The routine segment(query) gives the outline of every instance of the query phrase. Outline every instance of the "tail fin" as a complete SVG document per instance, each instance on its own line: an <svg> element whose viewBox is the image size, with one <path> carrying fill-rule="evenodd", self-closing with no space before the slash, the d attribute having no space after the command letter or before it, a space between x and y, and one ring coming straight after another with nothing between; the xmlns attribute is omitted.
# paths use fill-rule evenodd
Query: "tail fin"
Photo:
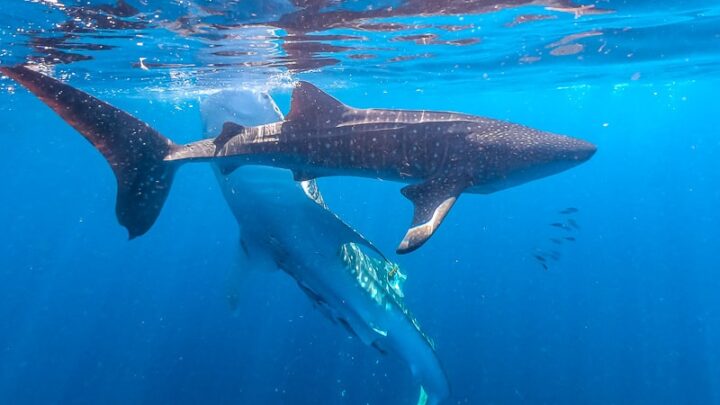
<svg viewBox="0 0 720 405"><path fill-rule="evenodd" d="M130 240L147 232L156 220L169 192L176 165L162 161L164 157L176 147L173 143L146 124L123 111L70 86L24 66L13 67L0 67L0 71L25 87L51 108L69 124L84 136L105 157L115 174L118 187L116 205L116 213L119 223L128 229Z"/></svg>

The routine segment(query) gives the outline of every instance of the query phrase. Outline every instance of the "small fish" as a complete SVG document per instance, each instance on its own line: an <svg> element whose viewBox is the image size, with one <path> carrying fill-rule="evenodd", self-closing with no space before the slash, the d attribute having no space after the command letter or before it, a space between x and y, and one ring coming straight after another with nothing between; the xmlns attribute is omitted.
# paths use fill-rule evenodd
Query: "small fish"
<svg viewBox="0 0 720 405"><path fill-rule="evenodd" d="M558 251L552 250L549 255L554 261L558 261L561 257L561 255Z"/></svg>
<svg viewBox="0 0 720 405"><path fill-rule="evenodd" d="M564 239L568 241L575 242L576 240L576 238L574 237L565 237Z"/></svg>
<svg viewBox="0 0 720 405"><path fill-rule="evenodd" d="M546 262L546 258L540 255L535 254L535 255L532 256L536 257L534 258L540 262Z"/></svg>
<svg viewBox="0 0 720 405"><path fill-rule="evenodd" d="M548 267L546 263L539 263L542 265L543 269L547 271L548 269Z"/></svg>
<svg viewBox="0 0 720 405"><path fill-rule="evenodd" d="M571 227L575 229L580 229L580 228L576 221L571 218L567 220L567 222L570 226Z"/></svg>
<svg viewBox="0 0 720 405"><path fill-rule="evenodd" d="M559 213L564 215L576 213L579 211L577 208L573 207L569 207L565 209L559 212Z"/></svg>
<svg viewBox="0 0 720 405"><path fill-rule="evenodd" d="M563 243L562 239L556 238L550 238L550 241L554 242L552 243L558 244L558 245Z"/></svg>
<svg viewBox="0 0 720 405"><path fill-rule="evenodd" d="M565 224L559 223L552 223L551 226L554 227L568 231L572 230L573 229L569 226Z"/></svg>

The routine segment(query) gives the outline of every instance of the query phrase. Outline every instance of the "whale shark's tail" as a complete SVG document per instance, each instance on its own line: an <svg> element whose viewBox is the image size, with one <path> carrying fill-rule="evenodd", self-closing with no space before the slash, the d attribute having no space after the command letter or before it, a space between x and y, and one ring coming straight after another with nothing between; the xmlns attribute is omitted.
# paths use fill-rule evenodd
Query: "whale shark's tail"
<svg viewBox="0 0 720 405"><path fill-rule="evenodd" d="M119 223L127 228L130 239L141 235L148 231L155 221L167 197L177 165L162 159L178 147L148 125L125 112L70 86L24 66L0 67L0 71L25 87L33 93L86 138L107 160L116 176L118 187L116 205L116 213Z"/></svg>

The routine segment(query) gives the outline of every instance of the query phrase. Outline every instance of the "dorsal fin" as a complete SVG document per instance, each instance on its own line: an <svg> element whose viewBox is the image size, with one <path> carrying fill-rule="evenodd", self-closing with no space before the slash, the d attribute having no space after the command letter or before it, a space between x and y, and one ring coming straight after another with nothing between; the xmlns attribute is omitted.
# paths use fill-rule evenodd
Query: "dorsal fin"
<svg viewBox="0 0 720 405"><path fill-rule="evenodd" d="M308 82L300 81L296 86L292 94L290 111L286 117L286 120L298 124L302 124L315 127L322 127L330 125L335 125L341 120L344 113L350 110L350 108L328 94Z"/></svg>
<svg viewBox="0 0 720 405"><path fill-rule="evenodd" d="M226 143L245 129L244 126L228 121L223 124L223 128L220 134L213 141L216 147L216 152L223 148Z"/></svg>

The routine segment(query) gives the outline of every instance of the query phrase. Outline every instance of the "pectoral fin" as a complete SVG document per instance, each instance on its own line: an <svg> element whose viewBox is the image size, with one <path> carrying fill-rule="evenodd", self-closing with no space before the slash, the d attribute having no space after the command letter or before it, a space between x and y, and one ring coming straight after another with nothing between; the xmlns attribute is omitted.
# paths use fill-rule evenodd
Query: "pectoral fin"
<svg viewBox="0 0 720 405"><path fill-rule="evenodd" d="M458 197L467 186L466 182L444 177L438 177L422 183L408 186L402 189L402 194L414 203L414 215L412 224L396 251L400 254L409 253L420 247L432 236L456 201Z"/></svg>

